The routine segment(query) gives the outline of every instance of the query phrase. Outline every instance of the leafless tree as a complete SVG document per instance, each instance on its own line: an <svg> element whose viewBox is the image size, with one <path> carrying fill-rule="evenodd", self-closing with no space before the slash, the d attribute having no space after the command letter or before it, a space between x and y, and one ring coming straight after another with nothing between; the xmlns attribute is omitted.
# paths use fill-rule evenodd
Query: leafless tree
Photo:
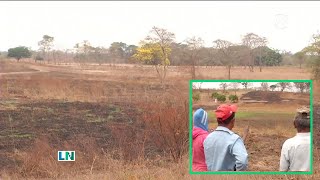
<svg viewBox="0 0 320 180"><path fill-rule="evenodd" d="M261 37L256 34L252 33L247 33L242 39L242 45L244 45L250 48L252 50L249 52L250 54L250 59L248 60L248 64L250 72L253 72L254 70L254 58L255 60L253 53L253 49L260 47L266 46L267 43L267 39L265 37ZM262 70L261 64L262 66L261 59L261 52L259 56L260 66L260 73Z"/></svg>
<svg viewBox="0 0 320 180"><path fill-rule="evenodd" d="M187 43L188 49L188 54L189 60L191 64L191 69L192 79L195 79L196 77L196 67L199 63L199 55L200 51L203 46L204 42L202 38L193 36L193 37L186 39L185 42Z"/></svg>
<svg viewBox="0 0 320 180"><path fill-rule="evenodd" d="M228 79L232 78L231 77L231 69L233 65L233 59L231 53L230 48L233 44L231 42L224 40L218 39L213 42L214 45L212 46L217 49L218 49L218 56L221 63L227 67L228 71Z"/></svg>
<svg viewBox="0 0 320 180"><path fill-rule="evenodd" d="M269 87L268 83L266 82L262 82L261 85L261 89L264 91L268 91Z"/></svg>

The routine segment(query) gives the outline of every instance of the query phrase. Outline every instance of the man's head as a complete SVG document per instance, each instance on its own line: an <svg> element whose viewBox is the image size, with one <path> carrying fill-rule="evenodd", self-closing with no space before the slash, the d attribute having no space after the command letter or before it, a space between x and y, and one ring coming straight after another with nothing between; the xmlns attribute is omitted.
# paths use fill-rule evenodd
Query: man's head
<svg viewBox="0 0 320 180"><path fill-rule="evenodd" d="M297 112L294 119L294 126L297 130L299 132L310 132L310 111L309 107L302 107L297 109Z"/></svg>
<svg viewBox="0 0 320 180"><path fill-rule="evenodd" d="M199 109L198 109L194 112L193 119L194 126L202 129L206 131L208 131L208 115L206 111L201 108Z"/></svg>
<svg viewBox="0 0 320 180"><path fill-rule="evenodd" d="M215 112L217 120L219 126L223 126L229 128L230 130L234 127L235 119L235 114L237 110L237 106L235 105L231 105L223 104L219 106L218 106Z"/></svg>

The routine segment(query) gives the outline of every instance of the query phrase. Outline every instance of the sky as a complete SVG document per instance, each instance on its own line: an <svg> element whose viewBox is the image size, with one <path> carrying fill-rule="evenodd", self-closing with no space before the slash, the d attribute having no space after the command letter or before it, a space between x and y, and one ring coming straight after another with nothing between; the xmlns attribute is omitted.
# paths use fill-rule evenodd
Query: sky
<svg viewBox="0 0 320 180"><path fill-rule="evenodd" d="M197 82L193 82L193 84L192 85L197 88L206 89L221 89L220 84L223 82L203 82L201 83ZM261 88L261 82L250 82L249 88ZM300 90L294 87L296 86L294 86L290 89L285 89L284 91L293 92L297 92ZM275 85L279 82L268 82L268 86L270 87L271 85ZM240 83L238 86L238 89L244 89L244 85L243 87ZM226 82L228 85L228 89L232 88L230 87L232 83L228 82ZM278 90L280 89L275 89Z"/></svg>
<svg viewBox="0 0 320 180"><path fill-rule="evenodd" d="M220 82L205 82L201 83L193 82L193 86L198 87L200 87L202 89L221 89L220 84L222 83ZM250 82L250 88L262 87L261 86L261 82ZM268 84L269 86L277 84L277 82L268 82ZM238 87L239 89L243 89L244 88L240 83ZM227 82L226 83L230 86L231 83Z"/></svg>
<svg viewBox="0 0 320 180"><path fill-rule="evenodd" d="M205 42L205 46L210 47L215 39L227 40L236 43L240 43L242 38L246 33L253 32L268 39L268 46L276 49L296 52L310 44L312 35L320 31L320 2L291 2L287 1L281 2L276 1L260 2L245 1L241 2L195 1L177 1L173 2L167 1L155 1L151 2L141 1L120 2L112 1L99 2L82 1L30 2L8 2L0 1L0 21L1 25L0 36L0 51L7 51L7 49L21 45L30 47L34 50L38 50L38 43L45 34L55 37L54 48L62 50L73 48L75 44L87 40L94 46L100 46L109 47L112 42L123 42L136 45L147 36L153 26L164 28L176 34L176 42L183 42L186 38L194 36L201 37Z"/></svg>

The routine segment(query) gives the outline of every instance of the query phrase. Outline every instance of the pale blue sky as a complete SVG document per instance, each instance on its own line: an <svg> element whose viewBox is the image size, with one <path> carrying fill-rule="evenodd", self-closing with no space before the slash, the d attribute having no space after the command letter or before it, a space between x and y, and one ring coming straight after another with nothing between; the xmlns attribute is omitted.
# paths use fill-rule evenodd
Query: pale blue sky
<svg viewBox="0 0 320 180"><path fill-rule="evenodd" d="M165 28L176 34L176 41L180 42L191 36L198 36L204 39L206 46L212 46L212 41L220 38L239 44L243 35L250 32L267 37L270 46L277 49L296 52L309 44L313 34L320 30L320 2L279 2L275 1L263 2L214 2L210 1L198 2L167 2L156 1L152 2L137 1L129 2L60 2L49 1L45 2L15 2L0 2L0 20L1 24L0 43L0 51L20 45L24 45L38 50L37 42L41 40L43 35L47 34L55 37L55 49L61 49L72 48L75 44L84 40L89 40L93 46L103 46L107 47L113 42L118 41L138 45L139 41L145 38L152 26Z"/></svg>

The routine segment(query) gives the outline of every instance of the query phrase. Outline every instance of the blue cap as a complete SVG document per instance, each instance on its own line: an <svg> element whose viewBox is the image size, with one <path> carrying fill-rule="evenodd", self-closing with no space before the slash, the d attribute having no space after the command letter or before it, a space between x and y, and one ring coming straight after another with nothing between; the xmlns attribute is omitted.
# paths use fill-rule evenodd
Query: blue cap
<svg viewBox="0 0 320 180"><path fill-rule="evenodd" d="M206 131L208 131L208 115L206 111L201 108L199 109L197 109L194 113L193 118L193 122L194 126L202 129Z"/></svg>

